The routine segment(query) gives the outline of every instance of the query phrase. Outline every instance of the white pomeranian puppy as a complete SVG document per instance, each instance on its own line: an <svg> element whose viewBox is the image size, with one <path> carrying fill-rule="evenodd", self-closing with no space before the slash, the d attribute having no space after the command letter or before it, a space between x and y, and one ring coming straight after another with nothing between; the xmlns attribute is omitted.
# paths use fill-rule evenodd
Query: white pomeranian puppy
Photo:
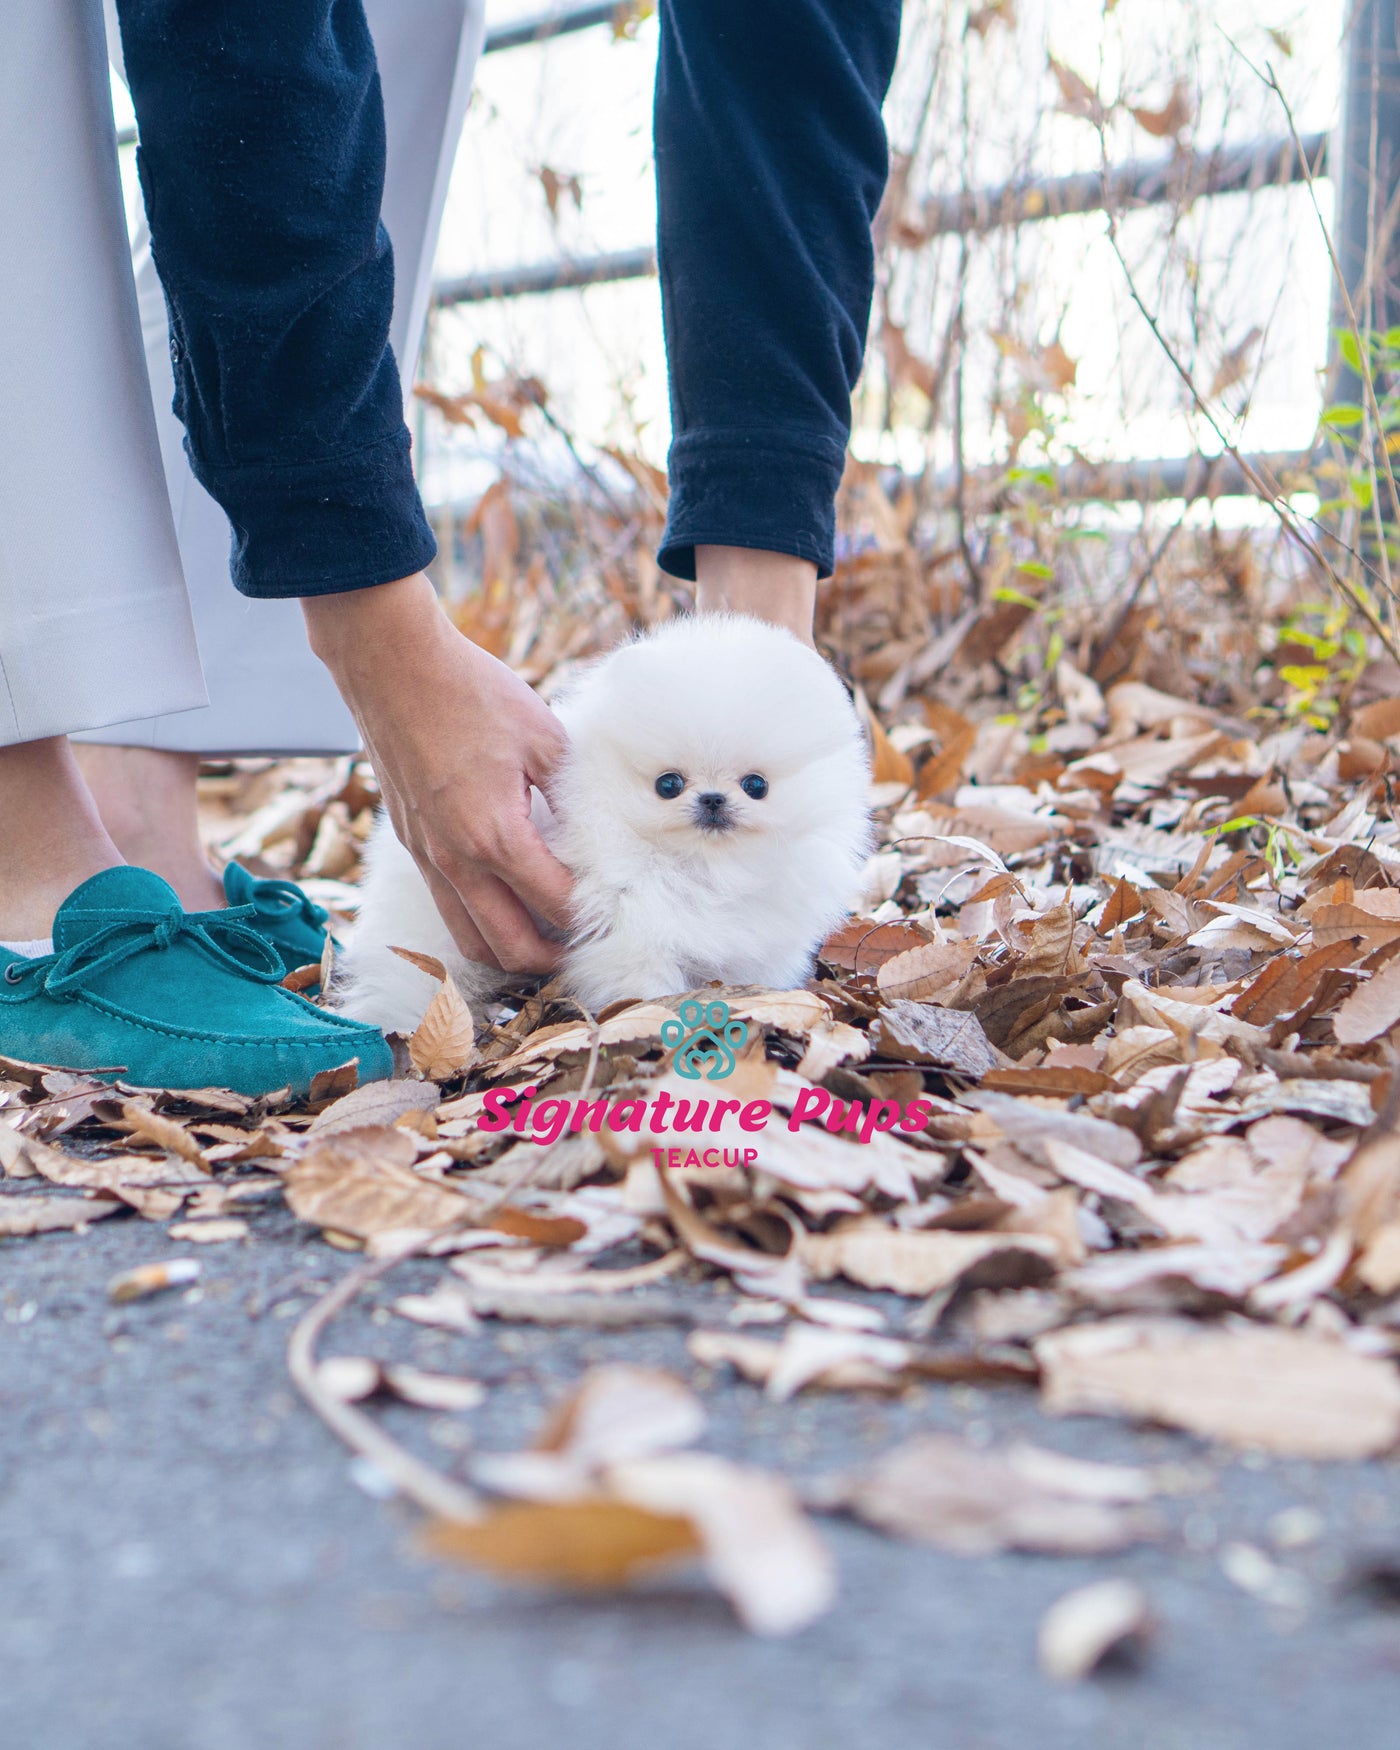
<svg viewBox="0 0 1400 1750"><path fill-rule="evenodd" d="M868 754L856 713L841 681L815 651L790 633L752 618L722 615L673 620L585 669L555 705L569 736L569 752L532 814L551 848L575 876L574 921L562 958L561 987L595 1013L613 1000L681 994L710 980L790 989L806 981L821 940L847 913L871 846ZM433 980L391 951L395 945L433 954L445 963L468 1002L478 1004L507 984L505 974L462 957L417 867L382 815L368 849L360 915L335 980L334 1005L387 1031L408 1032L418 1023L434 991Z"/></svg>

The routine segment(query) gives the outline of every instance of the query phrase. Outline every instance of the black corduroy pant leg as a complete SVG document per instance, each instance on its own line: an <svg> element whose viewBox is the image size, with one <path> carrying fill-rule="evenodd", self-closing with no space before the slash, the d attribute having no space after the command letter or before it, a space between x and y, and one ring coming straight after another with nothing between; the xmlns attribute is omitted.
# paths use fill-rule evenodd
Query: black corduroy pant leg
<svg viewBox="0 0 1400 1750"><path fill-rule="evenodd" d="M872 224L887 177L887 145L880 112L898 49L901 0L660 0L661 44L655 102L660 264L673 412L670 512L659 559L667 571L693 580L695 545L714 544L779 551L810 560L827 576L834 560L834 503L850 429L850 399L862 362L873 287Z"/></svg>
<svg viewBox="0 0 1400 1750"><path fill-rule="evenodd" d="M308 596L388 582L422 569L436 551L414 484L398 371L388 340L393 304L393 255L380 216L385 170L384 114L375 55L361 0L117 0L125 67L139 128L138 164L156 262L170 313L176 404L194 474L229 516L233 529L232 576L239 590L253 596Z"/></svg>
<svg viewBox="0 0 1400 1750"><path fill-rule="evenodd" d="M392 255L379 216L384 170L383 114L374 55L360 0L118 0L126 68L141 133L139 162L155 257L170 308L177 405L195 475L227 511L234 529L233 580L248 595L308 595L362 587L420 570L435 550L413 482L396 368L387 340L393 293ZM694 576L694 545L710 543L790 552L832 569L834 510L873 287L872 225L888 164L880 108L897 52L900 0L663 0L655 118L662 283L673 397L672 502L661 562L680 576Z"/></svg>

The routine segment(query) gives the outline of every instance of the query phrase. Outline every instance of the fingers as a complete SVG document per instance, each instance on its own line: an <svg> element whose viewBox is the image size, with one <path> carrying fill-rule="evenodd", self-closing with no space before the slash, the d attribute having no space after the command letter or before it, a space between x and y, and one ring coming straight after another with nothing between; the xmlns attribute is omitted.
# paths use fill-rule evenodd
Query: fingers
<svg viewBox="0 0 1400 1750"><path fill-rule="evenodd" d="M568 738L555 714L542 706L542 716L548 720L534 724L535 732L526 759L527 775L531 782L542 788L547 780L554 774L568 749Z"/></svg>
<svg viewBox="0 0 1400 1750"><path fill-rule="evenodd" d="M449 881L487 940L494 940L492 927L483 916L481 906L486 905L512 935L513 908L502 908L501 891L508 892L520 912L526 907L558 929L567 930L572 922L573 876L566 866L552 853L525 809L528 805L523 788L520 795L521 811L468 822L459 815L448 824L456 829L451 836L444 834L429 849L429 856L438 872ZM535 942L544 940L531 922L530 931Z"/></svg>
<svg viewBox="0 0 1400 1750"><path fill-rule="evenodd" d="M505 854L494 866L494 873L534 912L560 929L567 930L572 922L573 877L567 867L555 857L533 825L527 820L521 826Z"/></svg>
<svg viewBox="0 0 1400 1750"><path fill-rule="evenodd" d="M559 962L559 945L544 938L522 902L505 882L480 867L454 883L441 869L433 869L427 878L442 916L462 952L468 957L513 973L551 972Z"/></svg>
<svg viewBox="0 0 1400 1750"><path fill-rule="evenodd" d="M467 959L500 969L499 964L454 887L426 858L414 855L421 872L430 889L434 902L443 921L447 926L459 950Z"/></svg>
<svg viewBox="0 0 1400 1750"><path fill-rule="evenodd" d="M537 920L566 930L571 920L572 876L546 845L529 816L529 788L555 771L568 747L566 732L553 712L509 669L456 635L444 646L449 665L443 694L459 697L461 756L452 752L446 762L436 719L430 734L414 699L406 700L392 689L387 711L367 711L362 726L394 826L416 860L445 924L464 957L510 972L546 972L558 965L559 945L546 939Z"/></svg>
<svg viewBox="0 0 1400 1750"><path fill-rule="evenodd" d="M509 972L549 972L558 966L560 954L559 945L548 941L540 932L524 905L504 881L483 872L477 875L468 891L461 896L470 909L474 923L485 939L497 963Z"/></svg>

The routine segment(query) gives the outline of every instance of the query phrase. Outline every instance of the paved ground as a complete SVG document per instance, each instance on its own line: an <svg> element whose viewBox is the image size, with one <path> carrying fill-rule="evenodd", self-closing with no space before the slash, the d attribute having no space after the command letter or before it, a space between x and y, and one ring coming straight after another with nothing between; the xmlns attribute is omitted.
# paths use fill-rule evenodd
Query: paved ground
<svg viewBox="0 0 1400 1750"><path fill-rule="evenodd" d="M103 1290L114 1270L178 1251L159 1228L118 1218L91 1232L0 1243L0 1746L8 1750L454 1750L463 1746L692 1749L1047 1750L1384 1750L1400 1742L1400 1615L1344 1583L1357 1562L1400 1553L1400 1498L1394 1466L1224 1465L1207 1491L1169 1502L1170 1542L1097 1562L1021 1557L967 1562L825 1521L843 1579L839 1608L804 1634L779 1644L748 1638L703 1585L682 1579L631 1597L577 1600L512 1589L414 1555L409 1509L370 1498L353 1482L345 1452L288 1388L282 1356L292 1316L349 1264L280 1212L263 1213L251 1244L203 1249L199 1289L115 1310ZM1045 1422L1027 1391L931 1391L899 1403L820 1395L774 1409L750 1386L709 1387L710 1446L812 1477L873 1453L918 1428L990 1427L1090 1457L1198 1464L1208 1456L1194 1441L1093 1421ZM427 1332L373 1309L335 1325L329 1351L389 1354L492 1382L489 1404L465 1417L391 1411L394 1428L448 1464L467 1438L503 1448L525 1440L551 1394L590 1361L627 1358L681 1366L683 1338L673 1331L578 1335L511 1327L472 1339ZM1032 1648L1041 1611L1065 1589L1111 1572L1136 1577L1149 1589L1162 1629L1140 1672L1063 1689L1037 1675ZM1219 1549L1233 1539L1266 1546L1271 1516L1298 1504L1320 1511L1327 1531L1315 1546L1284 1558L1301 1577L1300 1608L1282 1614L1224 1577ZM409 1265L387 1292L414 1286Z"/></svg>

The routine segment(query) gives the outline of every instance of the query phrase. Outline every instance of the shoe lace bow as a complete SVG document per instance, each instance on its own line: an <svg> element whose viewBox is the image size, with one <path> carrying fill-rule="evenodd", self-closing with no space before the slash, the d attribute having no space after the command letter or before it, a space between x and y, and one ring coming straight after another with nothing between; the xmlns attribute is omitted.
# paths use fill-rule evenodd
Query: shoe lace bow
<svg viewBox="0 0 1400 1750"><path fill-rule="evenodd" d="M314 902L295 881L276 878L259 878L249 882L247 890L247 901L258 914L267 917L284 917L289 910L296 910L304 921L314 927L324 926L330 916L327 910Z"/></svg>
<svg viewBox="0 0 1400 1750"><path fill-rule="evenodd" d="M280 955L245 921L256 914L252 904L191 914L177 906L164 911L129 910L66 950L36 959L12 961L4 970L5 982L13 985L32 978L51 996L60 997L88 987L102 974L141 953L167 949L179 941L187 941L213 961L261 983L279 983L285 975Z"/></svg>

